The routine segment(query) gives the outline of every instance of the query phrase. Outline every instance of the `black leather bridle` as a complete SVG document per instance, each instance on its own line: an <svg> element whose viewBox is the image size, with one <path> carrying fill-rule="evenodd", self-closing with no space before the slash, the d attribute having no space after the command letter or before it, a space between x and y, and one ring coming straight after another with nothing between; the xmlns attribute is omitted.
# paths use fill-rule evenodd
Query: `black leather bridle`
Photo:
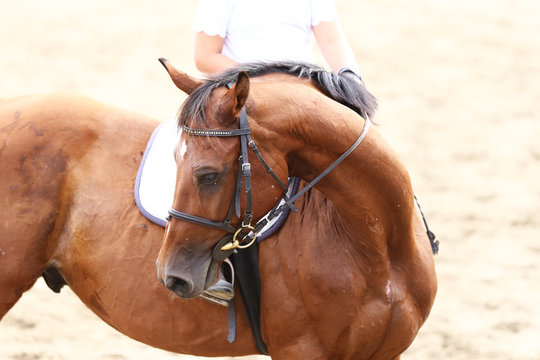
<svg viewBox="0 0 540 360"><path fill-rule="evenodd" d="M173 218L225 231L229 233L218 242L214 248L212 256L215 261L222 261L232 254L236 248L245 248L252 245L261 229L270 221L279 215L288 207L294 211L298 211L293 203L331 171L355 150L365 137L372 121L365 115L366 121L362 133L347 151L298 193L290 198L285 198L285 203L279 207L274 208L271 214L252 226L253 214L253 208L251 182L251 165L248 158L248 146L255 154L268 172L287 193L287 187L274 172L263 158L254 142L250 136L250 130L245 107L243 107L239 116L239 129L227 130L211 130L193 129L183 125L183 131L192 136L223 137L240 137L241 152L234 191L227 215L222 223L182 212L173 208L169 210L168 222ZM240 228L236 228L230 223L235 209L237 217L240 218L240 199L242 184L243 179L246 196L246 206Z"/></svg>

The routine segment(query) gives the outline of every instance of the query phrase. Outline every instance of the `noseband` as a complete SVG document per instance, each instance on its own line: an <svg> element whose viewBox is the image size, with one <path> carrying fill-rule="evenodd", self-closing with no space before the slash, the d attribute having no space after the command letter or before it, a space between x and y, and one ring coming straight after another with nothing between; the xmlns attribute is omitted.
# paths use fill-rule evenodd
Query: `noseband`
<svg viewBox="0 0 540 360"><path fill-rule="evenodd" d="M245 107L243 107L239 116L239 129L227 130L212 130L192 129L183 125L183 131L192 136L223 137L240 137L241 152L233 195L226 218L222 222L218 222L179 211L171 208L169 212L168 222L173 218L225 231L229 233L218 242L214 248L212 256L217 261L221 261L230 256L236 248L246 248L253 244L258 234L268 222L278 216L288 207L294 211L298 211L293 203L318 182L354 151L366 136L371 122L367 116L365 124L362 132L353 145L333 163L298 193L290 198L284 196L285 204L275 208L269 215L252 226L253 217L251 179L251 165L248 158L248 146L255 154L266 170L278 183L286 194L288 188L278 177L263 158L254 142L250 136L250 130ZM246 207L240 228L236 228L230 223L235 209L237 218L240 218L240 198L243 179L246 196Z"/></svg>

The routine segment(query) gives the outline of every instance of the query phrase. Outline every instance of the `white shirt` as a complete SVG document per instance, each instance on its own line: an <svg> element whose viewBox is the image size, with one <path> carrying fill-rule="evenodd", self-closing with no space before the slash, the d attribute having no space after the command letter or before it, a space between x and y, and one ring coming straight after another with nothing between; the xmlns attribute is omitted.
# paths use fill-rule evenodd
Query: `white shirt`
<svg viewBox="0 0 540 360"><path fill-rule="evenodd" d="M223 54L240 63L255 61L275 61L286 60L310 62L314 63L312 27L323 21L332 21L338 16L333 0L200 0L198 5L193 28L197 32L203 31L208 35L213 36L218 35L224 38Z"/></svg>

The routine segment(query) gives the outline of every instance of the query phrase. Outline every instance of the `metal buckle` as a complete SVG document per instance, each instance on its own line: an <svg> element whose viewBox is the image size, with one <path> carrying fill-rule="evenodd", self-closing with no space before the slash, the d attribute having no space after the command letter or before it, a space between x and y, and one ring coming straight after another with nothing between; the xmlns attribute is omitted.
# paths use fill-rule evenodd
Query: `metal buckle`
<svg viewBox="0 0 540 360"><path fill-rule="evenodd" d="M255 241L258 235L254 230L256 229L252 226L248 225L240 228L236 231L231 242L227 244L226 244L220 249L223 251L231 250L236 248L240 249L244 249L250 247ZM240 241L237 238L238 234L245 229L251 230L254 234L253 238L248 244L244 245L240 245Z"/></svg>

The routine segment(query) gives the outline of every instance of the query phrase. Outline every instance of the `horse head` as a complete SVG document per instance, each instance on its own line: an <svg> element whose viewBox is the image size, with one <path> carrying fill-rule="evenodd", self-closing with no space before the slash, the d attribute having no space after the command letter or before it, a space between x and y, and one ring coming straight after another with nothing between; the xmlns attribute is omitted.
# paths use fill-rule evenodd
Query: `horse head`
<svg viewBox="0 0 540 360"><path fill-rule="evenodd" d="M197 80L177 70L165 60L161 60L176 86L189 95L182 108L179 118L179 127L183 130L175 152L177 167L177 178L173 205L158 259L158 277L169 289L182 298L189 299L199 295L219 279L220 262L232 253L232 249L221 252L221 248L241 232L241 237L247 234L241 229L246 228L247 219L262 217L281 197L283 190L271 183L272 178L267 175L265 167L257 161L252 164L248 163L246 154L242 157L241 141L237 135L215 135L239 129L239 117L250 98L250 78L245 72L239 72L229 87ZM273 160L268 163L276 170L277 177L286 182L287 177L285 160L281 158L281 163L276 164L275 159L280 158L266 149L265 157ZM256 206L252 208L251 192L246 190L249 181L254 193L258 194ZM253 125L249 134L256 141L261 126ZM245 184L246 192L239 190L241 182ZM245 118L250 124L256 121L252 118ZM249 180L244 176L249 170Z"/></svg>

